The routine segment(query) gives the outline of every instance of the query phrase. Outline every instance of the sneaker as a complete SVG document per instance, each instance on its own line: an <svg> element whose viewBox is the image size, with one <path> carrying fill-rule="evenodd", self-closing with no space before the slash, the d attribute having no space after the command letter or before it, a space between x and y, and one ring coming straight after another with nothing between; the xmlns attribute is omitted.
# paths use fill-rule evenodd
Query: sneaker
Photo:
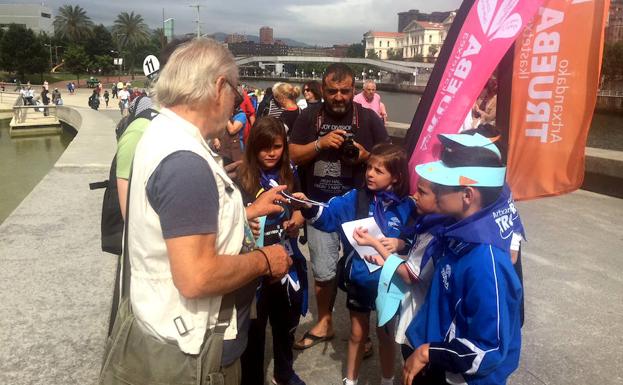
<svg viewBox="0 0 623 385"><path fill-rule="evenodd" d="M272 380L272 384L277 385L306 385L306 384L297 374L293 374L293 376L286 382L277 382L277 381L273 376Z"/></svg>

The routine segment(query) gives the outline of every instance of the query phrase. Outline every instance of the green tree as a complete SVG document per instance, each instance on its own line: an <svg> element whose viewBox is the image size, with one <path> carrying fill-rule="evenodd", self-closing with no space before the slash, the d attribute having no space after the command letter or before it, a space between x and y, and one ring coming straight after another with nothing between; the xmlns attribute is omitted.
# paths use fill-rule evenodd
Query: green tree
<svg viewBox="0 0 623 385"><path fill-rule="evenodd" d="M402 50L400 49L398 49L390 48L387 53L389 61L390 60L402 60L403 58Z"/></svg>
<svg viewBox="0 0 623 385"><path fill-rule="evenodd" d="M133 70L136 59L136 55L134 54L138 48L142 47L148 43L150 38L148 26L144 21L141 15L137 14L124 12L121 12L117 17L114 23L113 30L113 35L115 40L127 59L128 63L128 67L133 75L134 74Z"/></svg>
<svg viewBox="0 0 623 385"><path fill-rule="evenodd" d="M27 29L21 25L11 24L6 32L4 32L0 43L0 67L8 71L17 73L20 79L24 79L25 74L41 74L48 68L49 58L49 53L43 42L31 29Z"/></svg>
<svg viewBox="0 0 623 385"><path fill-rule="evenodd" d="M374 49L368 49L367 52L367 58L372 59L379 59L379 57Z"/></svg>
<svg viewBox="0 0 623 385"><path fill-rule="evenodd" d="M164 31L162 28L156 28L151 35L151 45L156 48L160 50L164 48L167 45L168 41L167 37L165 36Z"/></svg>
<svg viewBox="0 0 623 385"><path fill-rule="evenodd" d="M55 33L61 38L67 39L74 44L82 42L92 35L92 31L93 23L87 15L85 10L79 6L64 5L59 8L58 13L53 22Z"/></svg>
<svg viewBox="0 0 623 385"><path fill-rule="evenodd" d="M113 63L113 58L109 55L95 55L91 61L91 65L102 72L104 74L109 74L112 72L114 64Z"/></svg>
<svg viewBox="0 0 623 385"><path fill-rule="evenodd" d="M112 34L108 30L107 28L100 24L94 27L92 31L92 35L86 40L85 45L85 50L88 55L93 59L97 56L106 55L110 55L112 50L114 50L115 46L112 38Z"/></svg>
<svg viewBox="0 0 623 385"><path fill-rule="evenodd" d="M422 54L418 53L416 55L415 53L414 60L416 62L423 62L424 60L424 58Z"/></svg>
<svg viewBox="0 0 623 385"><path fill-rule="evenodd" d="M354 43L349 46L347 50L346 56L350 58L363 58L365 55L365 48L363 44L361 43Z"/></svg>
<svg viewBox="0 0 623 385"><path fill-rule="evenodd" d="M434 45L430 45L428 49L430 61L435 61L435 56L439 49L437 45L433 44Z"/></svg>
<svg viewBox="0 0 623 385"><path fill-rule="evenodd" d="M89 57L85 51L84 47L77 45L71 45L66 51L64 57L66 70L76 75L79 84L80 74L86 72L88 68L92 65L91 61Z"/></svg>

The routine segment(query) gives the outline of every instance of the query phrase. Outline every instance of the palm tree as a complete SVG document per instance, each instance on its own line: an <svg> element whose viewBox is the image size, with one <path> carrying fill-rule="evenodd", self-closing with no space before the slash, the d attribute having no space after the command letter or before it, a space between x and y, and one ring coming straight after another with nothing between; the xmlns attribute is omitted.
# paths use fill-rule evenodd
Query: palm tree
<svg viewBox="0 0 623 385"><path fill-rule="evenodd" d="M74 42L82 41L91 35L93 23L87 15L85 10L79 6L64 5L59 8L58 13L53 22L56 34L61 38L65 38Z"/></svg>
<svg viewBox="0 0 623 385"><path fill-rule="evenodd" d="M161 28L157 28L153 31L152 36L152 44L156 43L157 48L161 49L165 47L167 45L168 41L167 37L166 37L163 29Z"/></svg>
<svg viewBox="0 0 623 385"><path fill-rule="evenodd" d="M131 53L141 46L149 42L150 35L148 26L144 21L141 15L132 13L122 12L117 16L112 29L114 38L117 43L119 48L126 53L130 70L132 71L135 57Z"/></svg>

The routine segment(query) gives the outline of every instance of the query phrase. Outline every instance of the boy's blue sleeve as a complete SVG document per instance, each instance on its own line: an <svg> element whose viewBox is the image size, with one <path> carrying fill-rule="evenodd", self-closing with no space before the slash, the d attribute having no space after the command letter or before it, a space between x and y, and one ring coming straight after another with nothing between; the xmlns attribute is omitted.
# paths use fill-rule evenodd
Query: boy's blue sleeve
<svg viewBox="0 0 623 385"><path fill-rule="evenodd" d="M314 217L310 219L310 223L317 229L326 232L335 232L341 230L342 223L354 220L356 216L357 191L354 189L342 195L332 198L328 203L329 207L320 207Z"/></svg>
<svg viewBox="0 0 623 385"><path fill-rule="evenodd" d="M451 372L480 377L485 376L503 365L509 354L516 354L518 359L520 342L519 311L519 301L521 297L521 287L509 261L502 261L509 257L499 250L488 245L481 245L464 256L470 259L470 265L464 272L464 294L459 305L463 310L463 320L454 320L467 326L460 336L457 326L456 336L451 330L444 342L430 342L429 359L431 364Z"/></svg>

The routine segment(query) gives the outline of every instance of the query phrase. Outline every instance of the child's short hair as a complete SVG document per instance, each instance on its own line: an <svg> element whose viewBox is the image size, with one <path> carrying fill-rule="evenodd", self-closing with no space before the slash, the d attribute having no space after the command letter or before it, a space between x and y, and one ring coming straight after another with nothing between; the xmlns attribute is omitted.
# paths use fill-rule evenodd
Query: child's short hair
<svg viewBox="0 0 623 385"><path fill-rule="evenodd" d="M397 181L392 186L394 193L401 197L409 195L409 179L407 154L402 147L387 142L377 144L373 147L370 153L370 158L373 157L380 159L386 169Z"/></svg>
<svg viewBox="0 0 623 385"><path fill-rule="evenodd" d="M502 161L496 153L484 147L469 147L458 145L442 150L441 159L445 166L450 168L461 167L503 167ZM503 186L495 187L471 186L472 188L476 189L480 192L482 200L482 207L486 207L495 202L502 192ZM462 190L466 186L444 186L433 182L431 188L436 195L442 192Z"/></svg>

